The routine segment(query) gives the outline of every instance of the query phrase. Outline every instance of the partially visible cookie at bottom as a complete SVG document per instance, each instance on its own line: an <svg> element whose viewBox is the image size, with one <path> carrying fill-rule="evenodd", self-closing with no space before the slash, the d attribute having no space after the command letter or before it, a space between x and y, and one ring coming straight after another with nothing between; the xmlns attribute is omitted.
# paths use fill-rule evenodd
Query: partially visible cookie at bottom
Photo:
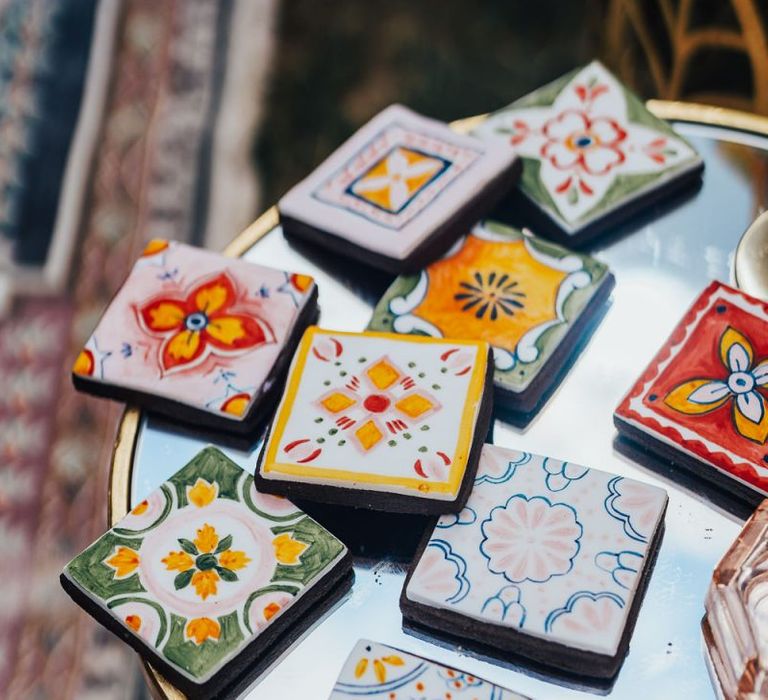
<svg viewBox="0 0 768 700"><path fill-rule="evenodd" d="M342 700L349 697L365 696L373 699L392 700L399 698L451 698L467 693L472 700L529 700L523 696L470 674L377 642L362 639L357 642L346 661L328 700Z"/></svg>

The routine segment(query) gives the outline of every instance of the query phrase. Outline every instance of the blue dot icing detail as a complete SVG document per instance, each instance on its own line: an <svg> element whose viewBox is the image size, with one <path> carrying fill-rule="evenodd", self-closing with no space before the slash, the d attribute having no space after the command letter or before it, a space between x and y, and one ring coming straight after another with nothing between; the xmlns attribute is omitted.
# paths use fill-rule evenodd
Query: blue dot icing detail
<svg viewBox="0 0 768 700"><path fill-rule="evenodd" d="M196 312L187 316L185 320L185 325L188 330L193 331L200 331L206 328L208 324L208 319L205 313L201 312Z"/></svg>

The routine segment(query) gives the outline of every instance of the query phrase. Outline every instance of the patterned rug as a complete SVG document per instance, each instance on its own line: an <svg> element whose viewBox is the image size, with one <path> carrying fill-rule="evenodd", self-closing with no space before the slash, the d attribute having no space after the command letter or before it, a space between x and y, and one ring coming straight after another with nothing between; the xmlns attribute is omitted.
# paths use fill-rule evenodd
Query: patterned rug
<svg viewBox="0 0 768 700"><path fill-rule="evenodd" d="M264 64L254 63L253 37L270 30L273 4L270 0L133 0L92 2L88 0L0 0L0 61L23 83L21 71L36 67L20 57L53 55L61 34L49 34L57 11L97 12L96 24L107 9L118 12L111 42L102 39L90 60L111 69L98 128L98 148L87 173L74 173L88 183L76 221L76 244L65 295L52 299L17 298L0 326L0 537L5 602L0 619L0 698L134 698L146 693L135 655L75 606L59 587L58 574L64 564L105 529L108 468L121 405L75 394L69 376L70 364L104 307L123 280L133 260L149 238L162 236L218 247L235 235L255 214L254 173L243 170L258 111L250 104L259 101L255 87L263 81ZM0 149L0 180L17 166L21 151ZM235 180L240 195L235 202L221 193ZM58 189L45 201L55 211ZM11 30L21 47L3 41ZM246 156L226 159L233 148ZM212 221L219 222L214 236L208 231Z"/></svg>

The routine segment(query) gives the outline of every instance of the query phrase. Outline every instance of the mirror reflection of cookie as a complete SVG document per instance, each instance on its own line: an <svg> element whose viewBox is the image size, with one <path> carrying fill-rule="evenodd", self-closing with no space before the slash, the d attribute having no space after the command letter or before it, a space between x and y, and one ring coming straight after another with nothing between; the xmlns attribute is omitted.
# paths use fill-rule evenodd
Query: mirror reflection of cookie
<svg viewBox="0 0 768 700"><path fill-rule="evenodd" d="M522 696L480 678L471 673L458 670L380 643L362 639L354 647L344 665L328 700L342 700L346 698L364 696L373 700L392 700L396 698L452 698L467 695L473 700L528 700Z"/></svg>

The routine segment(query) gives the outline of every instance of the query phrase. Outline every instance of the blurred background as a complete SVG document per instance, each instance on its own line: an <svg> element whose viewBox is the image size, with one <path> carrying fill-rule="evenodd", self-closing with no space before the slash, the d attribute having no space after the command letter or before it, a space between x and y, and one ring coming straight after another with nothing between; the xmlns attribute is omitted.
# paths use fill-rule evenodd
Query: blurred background
<svg viewBox="0 0 768 700"><path fill-rule="evenodd" d="M105 529L109 459L122 406L74 394L68 371L80 347L147 239L167 236L218 250L377 111L396 100L432 117L451 120L495 109L596 56L645 97L706 102L768 115L768 6L764 0L525 0L486 1L432 0L372 3L347 0L0 0L0 579L6 603L0 610L0 698L142 698L146 693L134 655L70 603L57 582L63 564Z"/></svg>

